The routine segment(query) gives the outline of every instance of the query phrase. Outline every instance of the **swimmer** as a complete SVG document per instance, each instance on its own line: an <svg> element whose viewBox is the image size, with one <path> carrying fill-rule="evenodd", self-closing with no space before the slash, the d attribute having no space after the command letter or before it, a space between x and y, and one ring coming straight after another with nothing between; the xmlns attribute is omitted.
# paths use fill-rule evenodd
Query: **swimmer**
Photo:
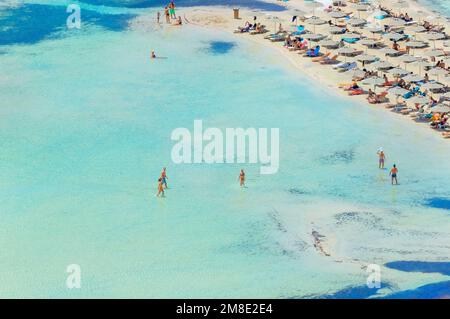
<svg viewBox="0 0 450 319"><path fill-rule="evenodd" d="M159 197L160 197L161 194L161 197L165 197L163 185L162 178L159 178L158 181L158 191L156 196Z"/></svg>
<svg viewBox="0 0 450 319"><path fill-rule="evenodd" d="M379 157L379 167L380 169L384 169L385 156L384 151L380 148L377 153Z"/></svg>
<svg viewBox="0 0 450 319"><path fill-rule="evenodd" d="M166 174L166 167L163 167L163 169L161 173L162 185L164 185L166 189L168 188L167 181L168 178Z"/></svg>
<svg viewBox="0 0 450 319"><path fill-rule="evenodd" d="M398 185L397 176L398 170L395 164L394 163L393 167L390 172L391 180L391 184L394 185L394 181L395 179L395 184Z"/></svg>
<svg viewBox="0 0 450 319"><path fill-rule="evenodd" d="M245 173L243 169L242 168L239 175L239 179L238 177L240 184L241 187L245 187Z"/></svg>
<svg viewBox="0 0 450 319"><path fill-rule="evenodd" d="M156 57L156 55L154 51L151 51L151 59L155 59Z"/></svg>
<svg viewBox="0 0 450 319"><path fill-rule="evenodd" d="M175 22L174 25L182 25L182 20L181 16L178 16L178 18Z"/></svg>

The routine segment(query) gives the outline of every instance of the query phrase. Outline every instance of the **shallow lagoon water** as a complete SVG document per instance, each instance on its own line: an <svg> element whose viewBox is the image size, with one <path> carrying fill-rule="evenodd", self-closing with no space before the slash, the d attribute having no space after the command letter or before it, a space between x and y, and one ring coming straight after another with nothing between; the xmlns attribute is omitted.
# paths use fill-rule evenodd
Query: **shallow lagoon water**
<svg viewBox="0 0 450 319"><path fill-rule="evenodd" d="M450 236L447 210L424 205L429 198L448 198L450 145L425 127L418 126L397 116L337 96L293 70L274 52L225 33L211 32L192 26L170 27L149 32L109 29L92 22L83 30L64 31L58 38L45 38L32 44L2 45L5 54L0 55L1 136L0 199L2 203L0 242L0 296L16 297L285 297L326 296L356 286L353 296L371 297L409 290L443 281L449 277L439 273L413 273L383 267L383 289L373 294L359 288L365 283L366 274L361 265L402 260L448 260ZM170 158L172 130L178 127L192 128L194 119L202 119L205 127L280 127L280 171L274 175L259 175L259 165L243 165L248 174L248 189L240 190L237 184L237 175L242 165L174 165ZM376 150L381 145L386 151L388 164L398 163L400 187L389 186L387 171L377 170ZM312 229L337 242L330 257L322 256L312 245ZM82 267L82 290L68 290L65 286L66 266L73 263ZM156 181L162 166L167 166L170 188L165 199L155 199ZM217 55L212 49L215 43L233 43L233 48ZM167 59L149 60L149 53L152 48ZM91 8L108 20L107 8ZM120 14L136 14L134 10L121 9Z"/></svg>

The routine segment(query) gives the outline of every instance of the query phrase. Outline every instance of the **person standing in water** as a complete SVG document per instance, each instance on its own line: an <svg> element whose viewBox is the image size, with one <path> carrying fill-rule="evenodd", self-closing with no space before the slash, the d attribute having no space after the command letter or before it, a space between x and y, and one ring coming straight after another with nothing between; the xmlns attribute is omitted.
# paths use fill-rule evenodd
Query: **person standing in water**
<svg viewBox="0 0 450 319"><path fill-rule="evenodd" d="M398 170L396 166L396 164L394 164L393 167L390 172L391 180L391 184L394 185L394 179L395 181L395 185L398 185L397 176Z"/></svg>
<svg viewBox="0 0 450 319"><path fill-rule="evenodd" d="M154 51L151 51L151 59L155 59L156 57L156 55Z"/></svg>
<svg viewBox="0 0 450 319"><path fill-rule="evenodd" d="M384 169L385 156L384 151L380 148L377 153L379 157L379 167L380 169Z"/></svg>
<svg viewBox="0 0 450 319"><path fill-rule="evenodd" d="M159 178L158 181L158 191L156 196L159 197L160 197L161 194L161 197L165 197L165 195L164 191L162 178Z"/></svg>
<svg viewBox="0 0 450 319"><path fill-rule="evenodd" d="M167 181L168 178L166 172L166 167L163 167L163 169L161 173L161 177L162 183L166 189L168 188Z"/></svg>
<svg viewBox="0 0 450 319"><path fill-rule="evenodd" d="M245 187L245 173L243 169L242 168L239 175L239 179L240 185L241 187Z"/></svg>
<svg viewBox="0 0 450 319"><path fill-rule="evenodd" d="M177 18L175 12L175 6L174 1L171 1L169 5L169 10L170 16L172 19L176 19Z"/></svg>
<svg viewBox="0 0 450 319"><path fill-rule="evenodd" d="M158 10L157 15L157 23L160 24L160 13Z"/></svg>
<svg viewBox="0 0 450 319"><path fill-rule="evenodd" d="M165 17L166 19L166 23L170 24L170 16L168 7L166 6L164 10Z"/></svg>

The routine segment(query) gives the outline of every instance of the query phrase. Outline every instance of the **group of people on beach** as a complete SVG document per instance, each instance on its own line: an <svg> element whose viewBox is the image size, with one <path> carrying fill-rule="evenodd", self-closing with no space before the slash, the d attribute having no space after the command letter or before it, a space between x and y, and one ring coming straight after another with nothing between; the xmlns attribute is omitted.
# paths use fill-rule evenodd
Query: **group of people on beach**
<svg viewBox="0 0 450 319"><path fill-rule="evenodd" d="M177 18L175 11L175 5L174 1L171 1L169 4L164 7L164 12L165 20L167 24L180 25L182 25L182 21L181 16L178 16ZM159 25L160 21L161 14L158 10L157 15L157 22ZM175 22L173 24L171 20L175 20Z"/></svg>

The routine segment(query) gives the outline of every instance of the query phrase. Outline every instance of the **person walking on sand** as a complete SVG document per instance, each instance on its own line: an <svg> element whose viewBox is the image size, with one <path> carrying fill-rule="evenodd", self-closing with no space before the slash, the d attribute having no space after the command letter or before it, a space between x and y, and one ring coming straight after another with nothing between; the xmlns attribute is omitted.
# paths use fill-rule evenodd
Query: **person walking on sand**
<svg viewBox="0 0 450 319"><path fill-rule="evenodd" d="M245 187L245 173L243 169L242 168L239 175L239 179L240 185L241 187Z"/></svg>
<svg viewBox="0 0 450 319"><path fill-rule="evenodd" d="M380 169L384 169L385 157L384 151L380 148L377 153L379 157L379 167Z"/></svg>
<svg viewBox="0 0 450 319"><path fill-rule="evenodd" d="M161 174L162 184L166 189L168 188L167 181L168 178L166 172L166 167L163 167Z"/></svg>
<svg viewBox="0 0 450 319"><path fill-rule="evenodd" d="M156 196L159 197L160 197L161 194L161 197L165 197L165 195L163 185L162 178L159 178L158 181L158 191Z"/></svg>
<svg viewBox="0 0 450 319"><path fill-rule="evenodd" d="M170 16L172 19L176 19L177 18L175 12L175 6L174 1L171 1L169 5L169 10Z"/></svg>
<svg viewBox="0 0 450 319"><path fill-rule="evenodd" d="M170 15L168 7L166 6L164 10L165 17L166 19L166 23L170 24Z"/></svg>
<svg viewBox="0 0 450 319"><path fill-rule="evenodd" d="M397 176L398 170L396 166L396 164L394 164L393 167L390 172L391 180L391 184L394 185L394 179L395 181L395 185L398 185Z"/></svg>

